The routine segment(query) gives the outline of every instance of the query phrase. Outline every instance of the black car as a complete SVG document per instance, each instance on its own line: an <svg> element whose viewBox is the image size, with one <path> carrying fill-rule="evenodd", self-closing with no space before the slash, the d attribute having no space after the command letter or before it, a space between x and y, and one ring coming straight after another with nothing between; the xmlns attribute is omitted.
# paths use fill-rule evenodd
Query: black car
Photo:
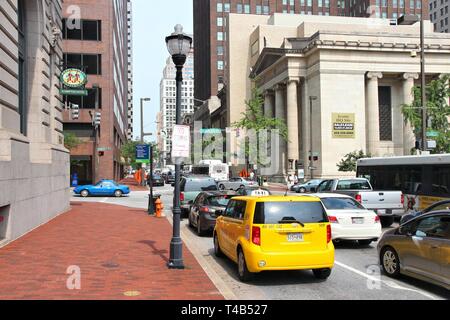
<svg viewBox="0 0 450 320"><path fill-rule="evenodd" d="M171 184L175 182L175 175L170 172L169 173L165 175L165 180L166 184Z"/></svg>
<svg viewBox="0 0 450 320"><path fill-rule="evenodd" d="M256 194L260 191L264 191L262 192L267 195L272 195L272 193L268 189L257 186L243 186L239 188L238 188L236 192L239 196L251 196Z"/></svg>
<svg viewBox="0 0 450 320"><path fill-rule="evenodd" d="M212 232L215 226L217 215L223 213L230 199L235 196L237 196L237 193L233 191L208 191L206 192L201 192L196 198L191 206L188 218L190 226L196 229L198 235L201 236L206 232Z"/></svg>
<svg viewBox="0 0 450 320"><path fill-rule="evenodd" d="M413 219L420 216L431 212L445 210L449 210L450 208L450 200L445 200L443 201L437 202L432 205L424 210L404 215L401 219L400 222L401 225L404 224Z"/></svg>
<svg viewBox="0 0 450 320"><path fill-rule="evenodd" d="M165 183L163 178L159 175L153 175L153 186L165 186Z"/></svg>

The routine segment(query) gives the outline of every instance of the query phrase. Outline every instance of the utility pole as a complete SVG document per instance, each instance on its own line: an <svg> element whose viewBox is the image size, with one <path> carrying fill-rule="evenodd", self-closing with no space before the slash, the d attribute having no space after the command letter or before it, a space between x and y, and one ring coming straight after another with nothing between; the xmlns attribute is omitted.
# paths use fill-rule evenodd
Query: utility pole
<svg viewBox="0 0 450 320"><path fill-rule="evenodd" d="M422 107L422 151L427 151L427 108L426 89L426 85L425 62L425 37L424 32L425 34L424 23L424 5L422 2L421 11L420 31L421 53L421 85Z"/></svg>
<svg viewBox="0 0 450 320"><path fill-rule="evenodd" d="M98 131L99 123L98 125L95 123L97 114L99 110L99 85L97 84L93 84L92 87L95 91L95 105L94 112L93 116L91 112L91 114L93 129L94 142L93 145L93 160L92 158L93 163L92 165L93 171L92 176L93 174L93 183L94 185L97 181L98 172L98 150L97 152L98 146Z"/></svg>
<svg viewBox="0 0 450 320"><path fill-rule="evenodd" d="M140 105L141 125L141 129L140 140L141 144L144 144L144 137L152 135L151 133L144 133L144 106L143 108L144 102L148 102L151 101L151 98L141 98L140 101ZM141 185L144 186L145 186L145 172L141 166ZM153 172L150 172L150 176L152 173Z"/></svg>

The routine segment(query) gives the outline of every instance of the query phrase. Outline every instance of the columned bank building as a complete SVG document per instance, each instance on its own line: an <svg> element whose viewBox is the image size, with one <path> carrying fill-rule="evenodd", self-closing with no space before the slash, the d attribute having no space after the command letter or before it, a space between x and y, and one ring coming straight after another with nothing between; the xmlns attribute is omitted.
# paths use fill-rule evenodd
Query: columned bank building
<svg viewBox="0 0 450 320"><path fill-rule="evenodd" d="M413 102L412 88L420 83L420 23L409 25L393 25L386 19L311 16L284 14L275 14L269 17L229 15L229 56L227 64L228 86L228 120L230 124L240 119L245 100L250 98L251 89L255 84L265 96L264 111L266 115L285 120L288 128L289 143L281 143L280 150L277 154L282 164L279 171L280 176L293 173L296 163L304 167L308 178L311 152L315 177L329 177L342 176L336 165L347 153L362 150L375 156L393 156L410 155L415 145L416 138L410 125L403 120L402 105ZM426 77L428 82L444 73L450 73L450 34L433 33L433 25L425 20Z"/></svg>

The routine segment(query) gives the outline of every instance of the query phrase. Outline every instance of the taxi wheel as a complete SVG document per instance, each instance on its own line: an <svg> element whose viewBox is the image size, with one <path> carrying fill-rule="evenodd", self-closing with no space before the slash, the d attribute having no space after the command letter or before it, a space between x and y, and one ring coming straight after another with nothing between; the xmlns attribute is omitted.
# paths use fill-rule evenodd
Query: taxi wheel
<svg viewBox="0 0 450 320"><path fill-rule="evenodd" d="M81 191L80 195L85 198L89 196L89 194L88 190L84 190L82 191Z"/></svg>
<svg viewBox="0 0 450 320"><path fill-rule="evenodd" d="M216 257L220 258L224 256L219 244L218 237L216 233L215 232L213 237L214 247L214 252Z"/></svg>
<svg viewBox="0 0 450 320"><path fill-rule="evenodd" d="M383 269L384 272L390 277L398 277L400 273L400 263L398 255L393 248L389 247L387 247L382 250L381 257L381 261Z"/></svg>
<svg viewBox="0 0 450 320"><path fill-rule="evenodd" d="M238 254L238 274L239 280L243 282L247 282L251 280L253 275L248 269L246 263L244 254L242 251L242 249L239 249Z"/></svg>
<svg viewBox="0 0 450 320"><path fill-rule="evenodd" d="M313 272L315 277L318 279L324 280L328 278L331 274L332 269L314 269Z"/></svg>

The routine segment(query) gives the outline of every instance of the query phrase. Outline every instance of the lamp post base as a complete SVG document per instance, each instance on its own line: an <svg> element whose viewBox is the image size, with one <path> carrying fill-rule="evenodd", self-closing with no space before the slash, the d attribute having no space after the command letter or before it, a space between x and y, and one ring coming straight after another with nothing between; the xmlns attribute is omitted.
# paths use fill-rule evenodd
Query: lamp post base
<svg viewBox="0 0 450 320"><path fill-rule="evenodd" d="M167 265L168 269L176 269L180 270L185 269L184 263L182 257L182 241L180 237L174 237L171 242L170 247L171 257ZM177 257L179 258L174 258Z"/></svg>

